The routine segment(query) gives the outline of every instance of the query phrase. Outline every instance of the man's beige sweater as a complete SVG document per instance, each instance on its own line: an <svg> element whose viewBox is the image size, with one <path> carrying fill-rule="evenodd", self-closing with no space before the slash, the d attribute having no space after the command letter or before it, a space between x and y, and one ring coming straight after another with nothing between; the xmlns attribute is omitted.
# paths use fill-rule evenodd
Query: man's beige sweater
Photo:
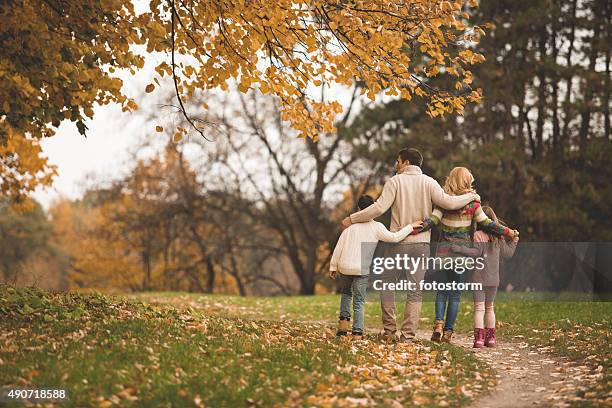
<svg viewBox="0 0 612 408"><path fill-rule="evenodd" d="M357 223L366 222L378 217L391 208L391 216L390 231L396 232L404 226L427 218L432 214L433 204L444 209L451 210L460 209L472 201L481 199L474 192L458 196L447 195L436 180L422 173L420 167L411 165L406 167L401 173L395 175L385 183L382 193L373 205L350 215L351 223ZM416 235L410 235L401 242L405 243L430 242L431 235L430 230Z"/></svg>

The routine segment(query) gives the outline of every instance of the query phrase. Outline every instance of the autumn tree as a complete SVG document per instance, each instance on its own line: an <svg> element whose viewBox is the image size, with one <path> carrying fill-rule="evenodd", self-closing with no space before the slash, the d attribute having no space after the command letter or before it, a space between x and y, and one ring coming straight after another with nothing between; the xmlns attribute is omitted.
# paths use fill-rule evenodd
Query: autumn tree
<svg viewBox="0 0 612 408"><path fill-rule="evenodd" d="M154 289L235 292L242 295L257 293L312 294L323 276L339 231L337 222L343 214L335 209L333 204L345 196L347 209L370 184L362 175L368 171L361 160L351 158L352 147L346 138L345 128L353 110L358 104L359 88L354 88L349 108L338 124L339 133L322 134L318 142L296 138L296 133L283 119L274 98L257 92L197 95L197 103L205 102L213 106L202 119L214 124L214 144L195 136L178 142L171 131L165 134L167 144L153 157L137 160L129 174L112 182L110 186L90 190L79 206L87 207L81 238L68 240L74 243L73 281L85 286L106 282L108 288L126 287L129 291ZM173 122L171 115L164 115L164 127L183 126L181 122ZM130 278L112 278L116 274ZM347 191L345 185L354 186Z"/></svg>
<svg viewBox="0 0 612 408"><path fill-rule="evenodd" d="M54 173L41 156L36 140L45 136L51 136L63 120L74 122L81 134L86 135L86 118L92 118L95 106L118 102L125 110L136 109L136 104L122 93L122 82L117 75L120 70L135 71L143 66L144 58L133 53L131 45L143 42L132 3L119 0L103 1L49 1L9 0L0 3L0 96L0 193L21 200L38 185L48 185Z"/></svg>
<svg viewBox="0 0 612 408"><path fill-rule="evenodd" d="M277 97L283 119L290 122L299 135L316 140L320 134L334 132L334 122L342 107L335 99L319 101L311 95L313 87L338 84L350 87L357 82L361 83L360 91L373 99L383 92L409 100L415 95L427 99L431 116L463 111L466 103L480 101L481 90L472 88L471 66L485 59L472 48L484 33L481 27L467 25L467 19L476 1L410 1L395 3L356 1L326 1L304 2L287 1L238 3L210 1L152 1L144 12L137 13L131 1L46 1L12 0L0 4L0 36L3 46L0 50L0 143L5 146L11 134L36 138L52 135L63 120L74 122L81 134L87 134L86 118L92 118L95 106L118 102L124 110L135 110L136 104L123 93L120 72L134 72L142 67L148 53L163 53L162 61L156 68L157 76L145 89L150 93L161 76L172 76L179 107L185 114L188 125L173 130L183 134L194 128L202 133L202 124L186 111L184 102L198 90L226 89L233 81L243 93L254 88ZM429 78L449 76L455 79L449 88L432 87Z"/></svg>
<svg viewBox="0 0 612 408"><path fill-rule="evenodd" d="M85 120L93 116L94 107L98 104L119 103L127 110L137 107L121 91L122 81L117 77L118 70L127 69L133 72L143 66L144 59L133 52L129 45L144 43L132 3L119 0L101 1L47 1L11 0L0 3L0 37L2 41L0 52L0 142L6 143L11 129L18 134L29 134L35 138L51 136L64 118L75 123L81 134L85 134L86 129Z"/></svg>
<svg viewBox="0 0 612 408"><path fill-rule="evenodd" d="M233 236L229 233L224 241L242 252L248 245L287 261L285 266L299 282L299 293L312 294L323 275L339 232L333 204L345 193L346 185L354 186L353 194L357 195L366 190L369 184L360 177L367 170L359 160L353 160L344 129L350 121L351 114L360 103L359 88L355 86L345 113L336 124L338 133L321 133L317 141L295 138L297 132L285 122L275 99L255 91L245 94L235 92L224 95L200 94L194 97L194 103L206 103L211 106L208 112L199 118L215 125L209 135L215 143L204 142L201 138L188 138L181 142L191 154L193 166L203 183L203 193L212 198L217 194L228 197L227 204L217 209L218 218L209 222L218 224L219 231L241 219L242 227L232 228ZM246 274L248 278L255 277L260 280L278 280L278 276L273 276L266 271L255 270ZM241 232L246 224L254 234L248 235Z"/></svg>
<svg viewBox="0 0 612 408"><path fill-rule="evenodd" d="M337 100L320 102L307 91L324 84L338 84L350 87L357 81L364 83L360 91L372 99L382 92L409 100L415 95L426 98L431 117L462 111L468 102L478 102L482 96L480 90L473 90L470 66L483 61L484 57L471 48L484 33L482 27L466 25L469 10L477 5L475 1L411 1L395 3L356 1L323 1L305 2L285 1L244 3L231 3L154 0L150 5L151 12L142 18L147 20L147 50L170 51L172 60L163 62L155 68L160 76L172 75L179 103L184 111L181 95L193 95L195 90L228 89L228 80L235 80L241 93L253 88L277 96L282 117L301 135L316 140L320 133L333 133L335 117L343 110ZM456 78L450 88L437 88L430 85L428 78L446 75ZM195 129L200 126L187 116L187 120ZM168 42L167 21L170 27L170 42Z"/></svg>
<svg viewBox="0 0 612 408"><path fill-rule="evenodd" d="M68 280L73 287L123 291L165 290L233 293L243 295L251 293L256 283L255 272L259 273L270 252L257 247L257 234L247 218L236 211L236 196L226 196L222 191L207 190L183 155L182 147L169 141L165 148L151 157L139 159L126 176L89 189L81 200L72 201L64 200L54 204L51 210L55 238L69 256Z"/></svg>
<svg viewBox="0 0 612 408"><path fill-rule="evenodd" d="M50 210L51 220L54 228L54 238L58 244L67 255L67 277L70 288L84 288L100 290L112 290L128 291L141 289L143 280L139 260L130 246L131 242L126 234L122 234L115 224L109 222L107 214L111 209L117 194L111 190L99 190L97 191L88 191L81 200L73 201L63 199L54 203Z"/></svg>

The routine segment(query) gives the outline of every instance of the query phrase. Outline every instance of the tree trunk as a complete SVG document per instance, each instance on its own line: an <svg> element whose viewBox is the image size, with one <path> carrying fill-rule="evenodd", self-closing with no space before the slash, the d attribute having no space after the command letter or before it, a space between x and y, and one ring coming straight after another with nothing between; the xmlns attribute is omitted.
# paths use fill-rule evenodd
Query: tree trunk
<svg viewBox="0 0 612 408"><path fill-rule="evenodd" d="M612 40L610 35L612 22L612 3L608 0L606 8L606 44L609 44L606 48L606 55L605 62L606 66L605 73L606 71L603 102L604 108L604 128L605 134L608 139L612 139L610 108L611 99L610 101L611 76L610 67L611 62L610 51L610 41Z"/></svg>
<svg viewBox="0 0 612 408"><path fill-rule="evenodd" d="M569 69L572 65L572 57L574 49L576 26L576 18L577 0L573 0L572 4L571 19L571 30L569 36L569 44L566 56L566 67L567 73L565 77L566 84L565 93L565 99L563 105L564 116L562 134L560 142L560 150L565 152L565 147L568 143L569 125L572 117L571 112L572 103L571 102L571 98L573 75L571 70Z"/></svg>
<svg viewBox="0 0 612 408"><path fill-rule="evenodd" d="M539 30L538 44L539 44L539 66L537 77L539 81L537 95L538 93L537 108L538 116L536 121L535 142L535 147L534 158L537 159L542 158L544 125L546 113L546 87L547 83L546 78L546 50L547 36L546 25L542 25Z"/></svg>
<svg viewBox="0 0 612 408"><path fill-rule="evenodd" d="M598 53L597 46L597 42L599 38L601 25L597 22L594 28L593 35L590 42L589 62L587 76L584 82L584 98L581 107L581 112L580 116L581 120L579 132L579 150L581 158L584 159L586 152L588 138L588 134L592 109L593 85L590 80L591 73L595 72L595 67ZM599 16L595 16L596 21Z"/></svg>
<svg viewBox="0 0 612 408"><path fill-rule="evenodd" d="M560 156L560 125L558 108L559 102L558 92L559 84L559 74L557 61L559 50L557 46L558 25L558 21L561 13L559 1L558 0L554 2L552 20L551 47L552 45L552 59L551 63L552 67L551 71L552 101L552 117L553 125L552 144L553 156L558 160Z"/></svg>
<svg viewBox="0 0 612 408"><path fill-rule="evenodd" d="M300 294L301 295L314 295L315 293L315 282L314 277L312 274L308 274L301 279Z"/></svg>
<svg viewBox="0 0 612 408"><path fill-rule="evenodd" d="M211 258L207 256L206 260L207 272L207 277L205 292L208 293L213 293L215 278L216 273L215 272L214 265Z"/></svg>

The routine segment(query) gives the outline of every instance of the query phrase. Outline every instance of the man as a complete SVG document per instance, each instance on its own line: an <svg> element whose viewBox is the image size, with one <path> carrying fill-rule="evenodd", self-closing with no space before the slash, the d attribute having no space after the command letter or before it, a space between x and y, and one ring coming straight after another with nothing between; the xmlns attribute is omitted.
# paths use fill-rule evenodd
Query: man
<svg viewBox="0 0 612 408"><path fill-rule="evenodd" d="M354 223L367 222L381 215L391 208L391 219L390 230L394 232L409 224L428 218L432 211L432 203L441 208L451 210L459 209L475 200L479 201L480 197L474 193L469 193L459 196L451 196L445 193L439 184L432 178L423 174L421 168L423 157L417 149L405 148L399 151L395 164L396 174L385 183L382 193L374 204L345 218L342 222L343 229ZM407 280L413 283L415 290L408 291L400 333L397 334L394 292L381 291L381 303L383 326L383 339L390 340L399 335L399 340L407 342L414 340L420 316L422 300L419 288L426 272L422 261L415 270L403 269L391 271L391 275L396 279L398 274L405 275ZM392 249L393 253L385 253L386 257L404 256L420 258L429 256L430 231L415 235L410 235Z"/></svg>

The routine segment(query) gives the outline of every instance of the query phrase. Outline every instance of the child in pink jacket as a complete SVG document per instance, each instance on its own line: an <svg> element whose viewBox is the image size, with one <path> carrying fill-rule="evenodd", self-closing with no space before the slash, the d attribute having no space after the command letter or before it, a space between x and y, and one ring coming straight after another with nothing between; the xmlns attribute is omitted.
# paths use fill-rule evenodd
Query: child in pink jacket
<svg viewBox="0 0 612 408"><path fill-rule="evenodd" d="M484 268L473 270L472 282L482 284L482 290L474 291L474 348L494 347L496 343L496 322L494 310L494 301L500 281L499 274L499 266L501 258L512 258L519 240L518 236L513 237L509 242L502 237L489 234L481 230L474 232L474 247L459 247L453 248L453 252L473 257L483 257ZM498 223L497 216L491 207L483 206L483 210L488 217Z"/></svg>

